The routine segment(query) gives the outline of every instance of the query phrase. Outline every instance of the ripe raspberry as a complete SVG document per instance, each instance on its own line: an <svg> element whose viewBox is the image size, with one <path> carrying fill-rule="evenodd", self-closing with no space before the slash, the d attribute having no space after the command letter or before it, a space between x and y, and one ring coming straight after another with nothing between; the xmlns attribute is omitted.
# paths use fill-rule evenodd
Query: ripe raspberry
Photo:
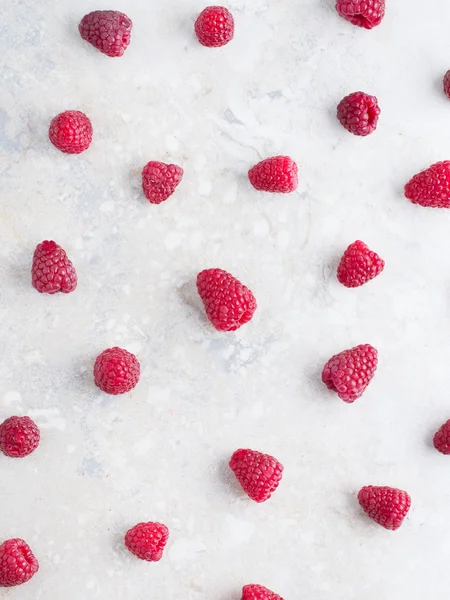
<svg viewBox="0 0 450 600"><path fill-rule="evenodd" d="M38 292L52 294L59 292L68 293L74 291L77 286L77 275L72 263L68 258L66 252L57 244L53 241L44 241L37 245L34 253L32 267L32 285Z"/></svg>
<svg viewBox="0 0 450 600"><path fill-rule="evenodd" d="M234 35L234 20L232 14L227 8L219 6L209 6L202 11L195 22L195 32L198 39L201 44L208 47L220 47L225 45L233 39Z"/></svg>
<svg viewBox="0 0 450 600"><path fill-rule="evenodd" d="M433 439L434 447L440 452L445 455L450 455L450 419L441 426L441 427L435 434Z"/></svg>
<svg viewBox="0 0 450 600"><path fill-rule="evenodd" d="M79 111L69 110L58 115L52 119L49 129L49 138L52 144L62 152L72 154L78 154L86 150L92 142L93 130L91 122L85 114Z"/></svg>
<svg viewBox="0 0 450 600"><path fill-rule="evenodd" d="M446 72L446 73L443 80L443 86L444 92L446 95L446 96L450 98L450 70Z"/></svg>
<svg viewBox="0 0 450 600"><path fill-rule="evenodd" d="M137 385L140 375L140 364L135 355L119 347L113 347L102 352L96 359L94 366L94 376L95 384L103 391L112 395L117 395L125 393L131 390Z"/></svg>
<svg viewBox="0 0 450 600"><path fill-rule="evenodd" d="M279 595L271 591L267 588L261 585L254 584L250 584L243 587L242 594L242 600L284 600Z"/></svg>
<svg viewBox="0 0 450 600"><path fill-rule="evenodd" d="M207 316L215 328L220 331L235 331L244 324L250 321L257 307L255 297L251 291L234 277L222 269L215 268L202 271L197 276L197 290L203 302Z"/></svg>
<svg viewBox="0 0 450 600"><path fill-rule="evenodd" d="M151 562L156 562L160 560L169 536L169 530L165 525L153 522L140 523L131 528L125 535L125 544L129 551L137 557L143 560Z"/></svg>
<svg viewBox="0 0 450 600"><path fill-rule="evenodd" d="M258 190L270 192L287 193L295 191L298 185L298 169L297 165L290 157L284 156L276 156L261 161L249 170L248 175L251 184Z"/></svg>
<svg viewBox="0 0 450 600"><path fill-rule="evenodd" d="M183 175L183 169L177 165L164 163L156 161L149 161L142 171L142 185L144 193L149 202L153 204L159 204L166 200L172 195L182 179Z"/></svg>
<svg viewBox="0 0 450 600"><path fill-rule="evenodd" d="M373 377L377 367L378 357L377 350L367 343L366 345L359 345L349 350L346 350L332 357L326 364L322 373L322 381L327 385L328 389L335 391L342 400L348 403L352 403L363 394Z"/></svg>
<svg viewBox="0 0 450 600"><path fill-rule="evenodd" d="M418 204L424 207L439 208L450 208L450 161L443 161L434 164L427 169L415 175L405 186L405 196L413 203Z"/></svg>
<svg viewBox="0 0 450 600"><path fill-rule="evenodd" d="M410 497L405 491L385 486L365 486L358 492L358 500L365 513L377 523L385 528L389 530L395 530L400 527L411 505L411 501Z"/></svg>
<svg viewBox="0 0 450 600"><path fill-rule="evenodd" d="M349 288L359 287L374 278L382 272L384 268L384 261L374 252L370 250L366 244L361 241L356 241L347 248L342 257L337 269L337 277L340 283Z"/></svg>
<svg viewBox="0 0 450 600"><path fill-rule="evenodd" d="M380 113L377 98L369 95L363 92L355 92L343 98L337 108L337 118L346 130L358 136L366 136L375 131Z"/></svg>
<svg viewBox="0 0 450 600"><path fill-rule="evenodd" d="M0 426L0 451L7 456L17 458L21 458L30 454L38 447L40 439L40 431L36 424L27 416L22 417L12 416L4 421Z"/></svg>
<svg viewBox="0 0 450 600"><path fill-rule="evenodd" d="M16 538L7 540L0 545L0 587L10 587L20 585L30 580L39 569L39 564L27 543L23 539Z"/></svg>
<svg viewBox="0 0 450 600"><path fill-rule="evenodd" d="M257 502L263 502L269 499L278 486L282 477L283 467L274 457L260 452L247 449L240 449L234 452L230 460L229 465L243 489L250 498Z"/></svg>
<svg viewBox="0 0 450 600"><path fill-rule="evenodd" d="M337 0L336 5L336 9L339 15L354 25L367 29L371 29L381 23L385 13L385 0Z"/></svg>
<svg viewBox="0 0 450 600"><path fill-rule="evenodd" d="M81 37L102 52L111 57L119 57L123 55L130 42L130 38L132 26L132 21L124 14L120 12L111 10L98 10L85 15L81 21L78 27Z"/></svg>

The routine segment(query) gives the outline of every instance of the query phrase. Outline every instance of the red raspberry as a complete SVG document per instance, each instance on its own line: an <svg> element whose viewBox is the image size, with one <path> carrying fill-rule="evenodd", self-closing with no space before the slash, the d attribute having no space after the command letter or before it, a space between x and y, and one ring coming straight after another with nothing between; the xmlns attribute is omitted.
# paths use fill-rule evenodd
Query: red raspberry
<svg viewBox="0 0 450 600"><path fill-rule="evenodd" d="M298 185L298 169L297 165L290 157L284 156L276 156L261 161L249 170L248 175L251 184L258 190L270 192L287 193L295 191Z"/></svg>
<svg viewBox="0 0 450 600"><path fill-rule="evenodd" d="M443 86L444 92L450 99L450 70L446 72L446 73L443 80Z"/></svg>
<svg viewBox="0 0 450 600"><path fill-rule="evenodd" d="M39 569L39 564L27 543L23 539L16 538L7 540L0 545L0 587L11 587L23 584L30 580Z"/></svg>
<svg viewBox="0 0 450 600"><path fill-rule="evenodd" d="M85 114L79 111L69 110L58 115L52 119L49 129L49 138L53 145L64 153L74 154L78 154L86 150L92 142L93 130L91 122Z"/></svg>
<svg viewBox="0 0 450 600"><path fill-rule="evenodd" d="M411 501L410 497L405 491L385 486L365 486L358 492L358 500L365 513L377 523L387 529L392 530L398 529L402 523L411 506Z"/></svg>
<svg viewBox="0 0 450 600"><path fill-rule="evenodd" d="M229 465L243 489L250 498L257 502L263 502L269 499L278 486L282 477L283 467L274 457L257 451L246 449L240 449L234 452L230 460Z"/></svg>
<svg viewBox="0 0 450 600"><path fill-rule="evenodd" d="M208 47L220 47L225 45L233 39L234 35L234 20L232 14L227 8L219 6L209 6L202 11L195 22L195 32L198 39L201 44Z"/></svg>
<svg viewBox="0 0 450 600"><path fill-rule="evenodd" d="M132 26L132 21L124 14L120 12L111 10L98 10L85 15L81 21L78 27L81 37L102 52L111 57L119 57L123 55L130 42L130 38Z"/></svg>
<svg viewBox="0 0 450 600"><path fill-rule="evenodd" d="M0 426L0 450L7 456L17 458L21 458L30 454L38 447L40 439L40 431L36 424L27 416L22 417L12 416L4 421Z"/></svg>
<svg viewBox="0 0 450 600"><path fill-rule="evenodd" d="M57 244L53 241L44 241L37 245L34 253L32 267L32 285L38 292L52 294L59 292L68 293L74 291L77 286L77 275L72 263L68 258L66 252Z"/></svg>
<svg viewBox="0 0 450 600"><path fill-rule="evenodd" d="M336 9L339 15L354 25L367 29L371 29L381 23L385 13L385 0L337 0L336 5Z"/></svg>
<svg viewBox="0 0 450 600"><path fill-rule="evenodd" d="M94 366L94 376L95 384L103 391L112 395L117 395L125 393L131 390L137 385L140 375L140 364L135 355L119 347L113 347L102 352L96 359Z"/></svg>
<svg viewBox="0 0 450 600"><path fill-rule="evenodd" d="M375 131L380 113L380 109L378 105L377 98L369 95L363 92L355 92L343 98L337 108L337 118L346 130L358 136L366 136Z"/></svg>
<svg viewBox="0 0 450 600"><path fill-rule="evenodd" d="M332 357L326 364L322 373L322 381L327 385L328 389L335 391L342 400L348 403L352 403L363 394L373 377L377 367L378 357L377 350L367 343L366 345L359 345L349 350L346 350Z"/></svg>
<svg viewBox="0 0 450 600"><path fill-rule="evenodd" d="M177 165L164 163L156 161L149 161L142 171L142 185L144 193L149 202L153 204L159 204L166 200L172 195L182 179L183 175L183 169Z"/></svg>
<svg viewBox="0 0 450 600"><path fill-rule="evenodd" d="M370 250L366 244L361 241L356 241L347 248L342 257L337 269L337 277L340 283L349 288L359 287L377 276L383 271L385 263L376 253Z"/></svg>
<svg viewBox="0 0 450 600"><path fill-rule="evenodd" d="M140 523L131 528L125 535L125 544L129 551L137 557L143 560L151 562L156 562L160 560L169 536L169 530L165 525L154 522L148 522L146 523Z"/></svg>
<svg viewBox="0 0 450 600"><path fill-rule="evenodd" d="M261 585L254 584L250 584L243 587L242 594L242 600L284 600L279 595L271 591L267 588Z"/></svg>
<svg viewBox="0 0 450 600"><path fill-rule="evenodd" d="M197 276L197 290L203 302L208 318L216 329L220 331L235 331L244 324L250 321L257 307L255 297L251 291L234 277L222 269L215 268L202 271Z"/></svg>
<svg viewBox="0 0 450 600"><path fill-rule="evenodd" d="M418 204L424 207L441 208L450 208L450 161L443 161L434 164L427 169L415 175L405 186L405 196L413 203Z"/></svg>
<svg viewBox="0 0 450 600"><path fill-rule="evenodd" d="M435 434L433 439L434 447L440 452L445 455L450 455L450 419L441 426L441 427Z"/></svg>

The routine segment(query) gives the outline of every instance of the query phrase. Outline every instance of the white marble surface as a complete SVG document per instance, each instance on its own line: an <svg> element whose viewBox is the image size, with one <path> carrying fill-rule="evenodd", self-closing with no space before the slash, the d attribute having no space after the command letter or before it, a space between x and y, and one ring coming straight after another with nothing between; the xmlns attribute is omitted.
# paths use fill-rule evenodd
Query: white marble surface
<svg viewBox="0 0 450 600"><path fill-rule="evenodd" d="M431 449L431 434L450 414L448 359L450 348L450 212L413 207L402 195L403 184L417 171L450 156L450 103L440 91L440 78L450 66L448 32L450 4L444 0L389 0L384 24L370 32L354 28L335 14L332 0L229 0L236 22L236 40L221 50L201 48L193 36L193 19L206 4L200 0L77 1L17 0L3 2L0 35L1 353L0 418L27 413L40 425L43 439L38 450L26 460L0 459L0 538L24 537L40 561L40 572L24 587L0 591L0 598L27 600L163 600L239 600L243 583L264 583L288 600L433 599L445 595L449 587L450 460ZM212 265L230 270L254 291L260 306L252 322L233 335L215 332L205 320L193 286L196 272ZM379 371L363 398L348 407L320 383L320 370L330 355L359 343L372 343L380 351ZM272 453L285 465L285 476L271 502L253 504L239 490L225 467L230 454L241 445ZM70 296L41 296L31 288L29 270L35 244L51 237L64 247L78 270L79 288ZM87 11L113 7L128 13L134 23L132 42L122 59L109 59L79 39L77 23ZM96 354L114 344L136 352L143 368L140 385L126 397L106 397L93 386L91 371ZM363 516L354 497L364 484L388 484L406 489L413 496L411 513L398 533L385 532ZM260 157L288 153L299 163L299 191L287 197L264 195L250 188L245 173ZM362 238L387 261L384 274L360 290L346 290L335 281L335 265L346 246ZM80 156L62 155L47 142L49 119L68 108L84 110L92 119L95 135L91 149ZM348 134L335 120L335 106L344 95L360 89L378 96L382 112L377 131L365 140ZM161 563L142 563L123 550L122 537L127 528L141 520L162 520L172 533ZM177 162L186 173L175 195L162 206L150 206L140 191L140 169L150 159Z"/></svg>

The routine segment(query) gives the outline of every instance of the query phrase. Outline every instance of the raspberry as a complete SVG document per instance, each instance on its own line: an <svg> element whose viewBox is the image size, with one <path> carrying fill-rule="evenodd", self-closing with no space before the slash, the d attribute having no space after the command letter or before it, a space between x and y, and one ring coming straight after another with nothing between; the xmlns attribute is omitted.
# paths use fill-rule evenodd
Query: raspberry
<svg viewBox="0 0 450 600"><path fill-rule="evenodd" d="M234 452L230 460L229 465L243 489L250 498L257 502L263 502L269 499L278 486L282 477L283 467L274 457L257 451L246 449L240 449Z"/></svg>
<svg viewBox="0 0 450 600"><path fill-rule="evenodd" d="M169 530L165 525L153 522L140 523L131 528L125 535L125 544L130 552L140 559L151 562L156 562L160 560L169 536Z"/></svg>
<svg viewBox="0 0 450 600"><path fill-rule="evenodd" d="M215 268L202 271L197 276L197 290L203 302L207 316L215 328L220 331L235 331L244 324L250 321L257 307L255 297L251 291L234 277L222 269Z"/></svg>
<svg viewBox="0 0 450 600"><path fill-rule="evenodd" d="M367 343L366 345L359 345L349 350L346 350L332 357L326 364L322 373L322 381L327 385L328 389L335 391L342 400L348 403L352 403L363 394L373 377L377 367L378 357L377 350Z"/></svg>
<svg viewBox="0 0 450 600"><path fill-rule="evenodd" d="M446 96L450 98L450 70L446 72L446 73L443 80L443 86L444 92L446 95Z"/></svg>
<svg viewBox="0 0 450 600"><path fill-rule="evenodd" d="M37 245L34 253L32 267L32 285L38 292L43 293L53 294L58 292L67 293L74 291L77 286L77 275L72 263L68 258L66 252L57 244L53 241L44 241Z"/></svg>
<svg viewBox="0 0 450 600"><path fill-rule="evenodd" d="M441 427L435 434L433 440L434 447L440 452L445 455L450 455L450 419L441 426Z"/></svg>
<svg viewBox="0 0 450 600"><path fill-rule="evenodd" d="M93 130L91 122L85 114L79 111L69 110L58 115L52 119L49 129L49 139L53 145L64 153L73 154L78 154L86 150L92 142Z"/></svg>
<svg viewBox="0 0 450 600"><path fill-rule="evenodd" d="M144 193L149 202L153 204L159 204L166 200L172 195L182 179L183 175L183 169L176 165L163 163L156 161L149 161L142 171L142 185Z"/></svg>
<svg viewBox="0 0 450 600"><path fill-rule="evenodd" d="M21 458L30 454L38 447L40 439L40 431L36 424L27 416L22 417L12 416L4 421L0 426L0 451L7 456L17 458Z"/></svg>
<svg viewBox="0 0 450 600"><path fill-rule="evenodd" d="M81 37L103 53L111 57L119 57L123 55L130 42L130 38L132 26L132 21L124 14L120 12L111 10L98 10L85 15L81 21L78 27Z"/></svg>
<svg viewBox="0 0 450 600"><path fill-rule="evenodd" d="M284 600L279 595L271 591L267 588L261 585L254 584L250 584L243 587L242 594L242 600Z"/></svg>
<svg viewBox="0 0 450 600"><path fill-rule="evenodd" d="M290 157L284 156L277 156L263 160L254 166L249 170L248 175L251 184L258 190L270 192L287 193L295 191L298 185L298 169L297 165Z"/></svg>
<svg viewBox="0 0 450 600"><path fill-rule="evenodd" d="M195 22L195 32L198 39L201 44L208 47L220 47L225 45L233 39L234 35L234 20L232 14L227 8L219 6L209 6L202 11Z"/></svg>
<svg viewBox="0 0 450 600"><path fill-rule="evenodd" d="M371 29L381 23L385 13L385 0L337 0L336 5L336 9L339 15L354 25L367 29Z"/></svg>
<svg viewBox="0 0 450 600"><path fill-rule="evenodd" d="M377 98L369 95L363 92L355 92L343 98L337 108L337 118L346 130L358 136L366 136L375 131L380 113Z"/></svg>
<svg viewBox="0 0 450 600"><path fill-rule="evenodd" d="M103 391L112 395L117 395L125 393L131 390L137 385L140 375L140 364L135 355L119 347L113 347L102 352L96 359L94 366L94 376L95 384Z"/></svg>
<svg viewBox="0 0 450 600"><path fill-rule="evenodd" d="M424 207L439 208L450 208L450 161L443 161L434 164L427 169L415 175L405 186L405 195L412 203L420 205Z"/></svg>
<svg viewBox="0 0 450 600"><path fill-rule="evenodd" d="M342 257L337 269L337 277L340 283L349 288L359 287L374 278L382 272L384 268L384 261L374 252L370 250L366 244L361 241L356 241L347 248Z"/></svg>
<svg viewBox="0 0 450 600"><path fill-rule="evenodd" d="M39 569L39 564L27 543L23 539L16 538L7 540L0 545L0 587L10 587L20 585L30 580Z"/></svg>
<svg viewBox="0 0 450 600"><path fill-rule="evenodd" d="M385 486L365 486L358 492L358 500L365 513L377 523L387 529L392 530L398 529L401 525L411 505L411 501L410 497L405 491Z"/></svg>

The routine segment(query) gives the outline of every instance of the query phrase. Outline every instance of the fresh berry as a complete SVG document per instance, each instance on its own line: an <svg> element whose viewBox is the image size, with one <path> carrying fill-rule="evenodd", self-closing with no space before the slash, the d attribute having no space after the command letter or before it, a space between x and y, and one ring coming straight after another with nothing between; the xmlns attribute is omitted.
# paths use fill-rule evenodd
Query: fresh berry
<svg viewBox="0 0 450 600"><path fill-rule="evenodd" d="M443 86L444 92L446 95L446 96L450 98L450 70L446 72L446 73L443 80Z"/></svg>
<svg viewBox="0 0 450 600"><path fill-rule="evenodd" d="M362 395L372 379L377 368L378 356L377 350L367 343L366 345L359 345L349 350L346 350L332 357L326 364L322 373L322 381L327 385L328 389L335 391L342 400L348 403L352 403Z"/></svg>
<svg viewBox="0 0 450 600"><path fill-rule="evenodd" d="M58 292L67 293L74 291L77 286L77 275L72 263L68 258L66 252L57 244L53 241L44 241L37 245L34 253L32 267L32 285L38 292L43 293L53 294Z"/></svg>
<svg viewBox="0 0 450 600"><path fill-rule="evenodd" d="M215 328L220 331L235 331L244 324L250 321L257 307L255 297L251 291L234 277L222 269L215 268L202 271L197 276L197 290L203 302L207 316Z"/></svg>
<svg viewBox="0 0 450 600"><path fill-rule="evenodd" d="M151 204L159 204L166 200L172 195L182 179L183 175L183 169L177 165L164 163L156 161L149 161L142 171L142 187L145 195Z"/></svg>
<svg viewBox="0 0 450 600"><path fill-rule="evenodd" d="M160 560L169 536L169 530L165 525L154 522L149 522L145 523L140 523L131 528L125 535L125 544L130 552L140 559L151 562L156 562Z"/></svg>
<svg viewBox="0 0 450 600"><path fill-rule="evenodd" d="M49 138L53 145L61 151L70 154L78 154L86 150L92 142L93 130L91 122L85 114L79 111L69 110L58 115L52 119L49 129Z"/></svg>
<svg viewBox="0 0 450 600"><path fill-rule="evenodd" d="M131 390L137 385L140 375L140 364L135 355L119 347L113 347L102 352L97 358L94 365L94 376L95 384L103 391L109 394L116 395L122 394Z"/></svg>
<svg viewBox="0 0 450 600"><path fill-rule="evenodd" d="M298 169L297 165L290 157L284 156L276 156L264 160L255 165L249 170L248 175L250 182L256 190L278 193L289 193L295 191L298 185Z"/></svg>
<svg viewBox="0 0 450 600"><path fill-rule="evenodd" d="M381 23L385 13L385 0L337 0L336 5L336 9L339 15L354 25L367 29L371 29Z"/></svg>
<svg viewBox="0 0 450 600"><path fill-rule="evenodd" d="M358 136L366 136L375 131L380 113L377 98L369 95L363 92L355 92L343 98L337 108L337 118L346 130Z"/></svg>
<svg viewBox="0 0 450 600"><path fill-rule="evenodd" d="M337 277L340 283L349 288L359 287L374 278L382 272L384 268L384 261L374 252L370 250L366 244L361 241L356 241L347 248L342 257L337 269Z"/></svg>
<svg viewBox="0 0 450 600"><path fill-rule="evenodd" d="M7 456L17 458L21 458L30 454L38 447L40 439L40 431L36 424L27 416L20 417L16 416L12 416L4 421L0 426L0 451Z"/></svg>
<svg viewBox="0 0 450 600"><path fill-rule="evenodd" d="M261 585L254 584L250 584L243 587L242 594L242 600L284 600L279 595L271 591L267 588Z"/></svg>
<svg viewBox="0 0 450 600"><path fill-rule="evenodd" d="M434 447L441 453L446 455L450 455L450 419L441 426L441 427L435 434L433 439Z"/></svg>
<svg viewBox="0 0 450 600"><path fill-rule="evenodd" d="M424 207L439 208L450 208L450 161L443 161L434 164L427 169L415 175L405 186L405 195L412 203L420 205Z"/></svg>
<svg viewBox="0 0 450 600"><path fill-rule="evenodd" d="M230 460L229 465L243 489L250 498L257 502L263 502L269 499L278 486L282 477L283 467L274 457L257 451L246 449L240 449L234 452Z"/></svg>
<svg viewBox="0 0 450 600"><path fill-rule="evenodd" d="M39 569L39 564L27 543L23 539L16 538L7 540L0 545L0 587L10 587L20 585L30 580Z"/></svg>
<svg viewBox="0 0 450 600"><path fill-rule="evenodd" d="M232 14L227 8L219 6L209 6L202 11L195 22L195 32L198 39L201 44L208 47L220 47L225 45L233 39L234 35L234 20Z"/></svg>
<svg viewBox="0 0 450 600"><path fill-rule="evenodd" d="M81 37L103 53L111 57L119 57L123 55L130 42L130 38L132 26L132 21L124 14L120 12L111 10L98 10L85 15L78 26Z"/></svg>
<svg viewBox="0 0 450 600"><path fill-rule="evenodd" d="M411 501L410 497L405 491L385 486L365 486L358 492L358 500L365 513L377 523L387 529L392 530L398 529L402 523L411 506Z"/></svg>

